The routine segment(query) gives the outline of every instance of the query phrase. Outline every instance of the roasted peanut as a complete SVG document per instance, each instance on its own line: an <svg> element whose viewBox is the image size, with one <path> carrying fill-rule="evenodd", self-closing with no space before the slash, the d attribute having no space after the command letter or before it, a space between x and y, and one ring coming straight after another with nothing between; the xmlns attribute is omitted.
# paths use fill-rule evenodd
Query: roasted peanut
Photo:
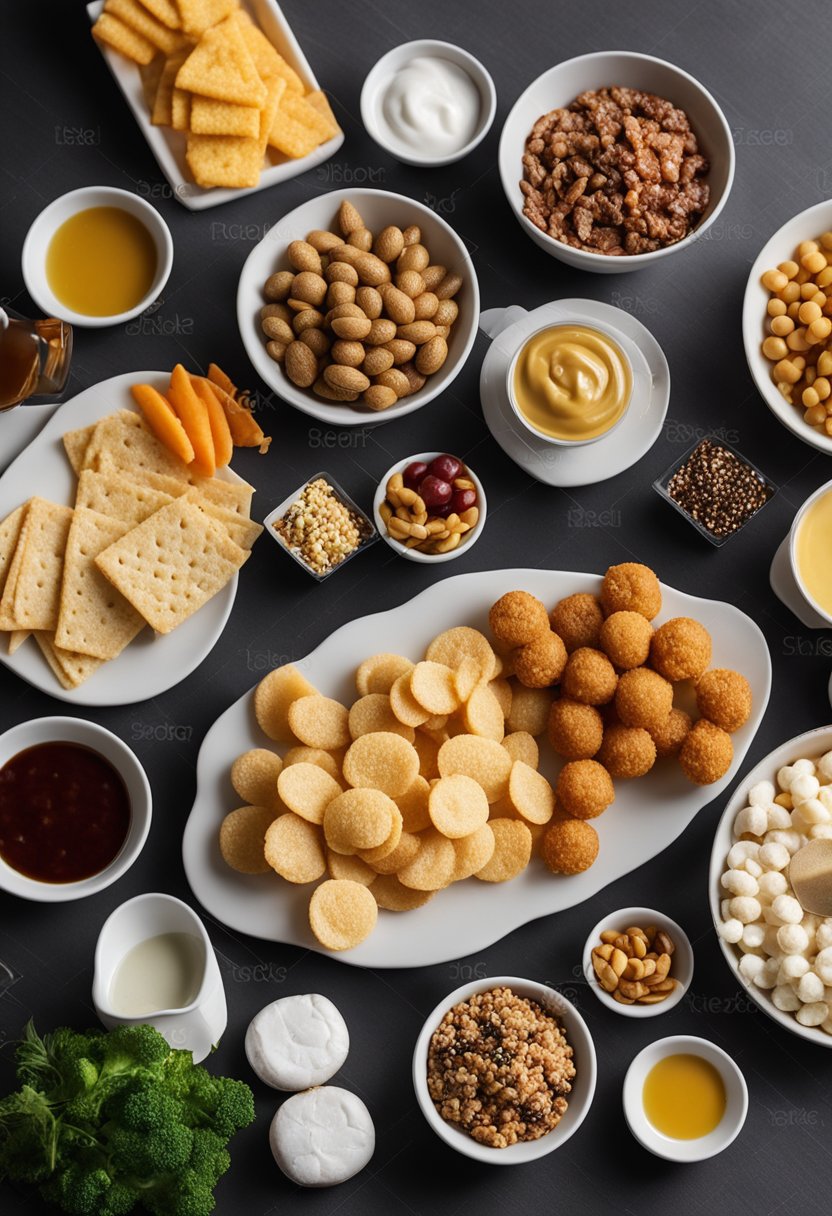
<svg viewBox="0 0 832 1216"><path fill-rule="evenodd" d="M393 365L393 354L383 346L373 346L366 354L361 367L367 376L374 377L391 369Z"/></svg>
<svg viewBox="0 0 832 1216"><path fill-rule="evenodd" d="M381 316L383 307L383 303L382 296L376 288L368 286L360 286L356 292L355 301L369 319L374 320Z"/></svg>
<svg viewBox="0 0 832 1216"><path fill-rule="evenodd" d="M320 275L322 270L320 253L308 241L296 240L289 243L287 250L287 256L290 264L294 270L299 272L308 271Z"/></svg>
<svg viewBox="0 0 832 1216"><path fill-rule="evenodd" d="M403 230L403 242L405 247L416 244L421 242L421 230L417 225L412 225Z"/></svg>
<svg viewBox="0 0 832 1216"><path fill-rule="evenodd" d="M281 301L286 299L289 295L295 275L290 271L278 271L268 278L264 286L264 296L269 301Z"/></svg>
<svg viewBox="0 0 832 1216"><path fill-rule="evenodd" d="M365 228L361 228L355 230L348 235L347 243L359 249L363 252L370 252L373 241L373 236L371 231Z"/></svg>
<svg viewBox="0 0 832 1216"><path fill-rule="evenodd" d="M324 322L324 317L322 313L315 309L308 308L295 314L292 323L292 327L296 335L300 335L308 329L322 329Z"/></svg>
<svg viewBox="0 0 832 1216"><path fill-rule="evenodd" d="M298 334L299 340L308 345L315 355L319 358L325 355L330 350L330 341L323 329L311 326L304 329ZM305 314L299 314L300 317Z"/></svg>
<svg viewBox="0 0 832 1216"><path fill-rule="evenodd" d="M430 263L430 256L428 250L420 243L406 246L396 263L396 268L399 273L411 270L420 271L426 268Z"/></svg>
<svg viewBox="0 0 832 1216"><path fill-rule="evenodd" d="M355 368L336 364L331 364L324 369L324 378L328 384L350 391L360 393L370 387L370 381L364 374Z"/></svg>
<svg viewBox="0 0 832 1216"><path fill-rule="evenodd" d="M331 355L334 363L354 368L359 368L365 360L365 350L362 342L339 339L331 346Z"/></svg>
<svg viewBox="0 0 832 1216"><path fill-rule="evenodd" d="M364 220L354 205L347 200L343 200L340 206L338 214L338 226L345 237L348 237L354 231L365 228Z"/></svg>
<svg viewBox="0 0 832 1216"><path fill-rule="evenodd" d="M381 291L381 295L387 315L398 325L411 324L415 319L416 311L414 300L404 292L392 284L383 284Z"/></svg>
<svg viewBox="0 0 832 1216"><path fill-rule="evenodd" d="M270 339L279 341L288 344L293 340L294 336L292 327L284 320L277 316L268 316L261 323L261 327L264 334Z"/></svg>
<svg viewBox="0 0 832 1216"><path fill-rule="evenodd" d="M382 260L387 263L395 261L403 250L405 242L401 229L395 226L387 226L378 234L372 247L372 252Z"/></svg>
<svg viewBox="0 0 832 1216"><path fill-rule="evenodd" d="M399 338L396 338L385 344L386 349L390 350L394 358L394 365L402 364L411 360L414 356L416 352L416 347L414 343Z"/></svg>
<svg viewBox="0 0 832 1216"><path fill-rule="evenodd" d="M343 244L343 238L330 231L320 230L314 230L307 234L307 242L320 254L328 253L332 250Z"/></svg>
<svg viewBox="0 0 832 1216"><path fill-rule="evenodd" d="M330 261L323 275L327 283L344 282L349 284L355 288L358 284L358 274L355 267L344 261Z"/></svg>
<svg viewBox="0 0 832 1216"><path fill-rule="evenodd" d="M350 303L355 302L356 296L356 288L350 284L344 281L335 281L329 285L325 302L327 309L331 309L343 303Z"/></svg>
<svg viewBox="0 0 832 1216"><path fill-rule="evenodd" d="M415 364L417 369L422 375L432 375L442 367L447 357L448 351L447 343L443 337L436 335L423 344L416 355ZM430 324L427 322L417 322L413 324Z"/></svg>
<svg viewBox="0 0 832 1216"><path fill-rule="evenodd" d="M421 274L415 270L407 270L396 275L395 281L395 285L408 296L414 299L423 293L426 289L425 283Z"/></svg>
<svg viewBox="0 0 832 1216"><path fill-rule="evenodd" d="M317 358L306 343L295 340L288 344L286 348L284 364L287 375L292 382L299 387L310 387L317 378L318 368Z"/></svg>
<svg viewBox="0 0 832 1216"><path fill-rule="evenodd" d="M284 362L287 345L281 341L271 340L266 343L266 350L269 356L276 362L280 364Z"/></svg>
<svg viewBox="0 0 832 1216"><path fill-rule="evenodd" d="M260 311L261 322L268 317L275 316L287 322L291 323L293 315L292 311L285 303L270 303L263 306Z"/></svg>
<svg viewBox="0 0 832 1216"><path fill-rule="evenodd" d="M426 290L434 292L436 287L444 278L446 274L446 267L439 264L433 264L426 267L421 273L425 286Z"/></svg>

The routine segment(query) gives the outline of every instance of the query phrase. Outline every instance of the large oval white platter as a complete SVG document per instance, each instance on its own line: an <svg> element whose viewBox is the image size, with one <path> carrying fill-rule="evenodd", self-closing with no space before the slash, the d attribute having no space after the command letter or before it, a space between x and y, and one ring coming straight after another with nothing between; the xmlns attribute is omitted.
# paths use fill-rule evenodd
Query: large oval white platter
<svg viewBox="0 0 832 1216"><path fill-rule="evenodd" d="M354 965L389 968L432 965L483 949L529 921L578 904L671 845L705 804L717 797L736 774L762 718L770 693L771 667L766 641L756 624L734 606L689 595L665 586L661 620L685 614L699 619L711 633L714 642L713 665L738 669L750 680L754 701L752 717L734 737L735 758L724 779L708 787L692 786L673 762L663 762L639 782L617 782L616 802L596 823L601 840L600 856L593 867L580 876L555 877L536 859L516 880L498 886L470 879L442 891L420 910L403 914L381 912L374 933L358 947L335 956ZM251 690L232 705L207 733L198 758L196 799L183 836L183 857L186 874L194 894L208 912L230 928L260 938L321 950L308 927L307 908L312 885L294 887L273 875L247 877L230 870L221 859L217 843L220 821L240 801L230 786L229 771L234 758L251 747L274 747L256 724ZM601 578L581 573L519 569L471 573L444 579L400 607L356 620L341 627L296 666L323 693L350 703L356 696L352 677L360 660L376 652L393 651L418 659L433 636L452 625L468 624L486 631L489 605L504 592L521 587L539 596L549 607L562 597L578 591L598 591ZM557 762L543 741L541 770L553 777Z"/></svg>
<svg viewBox="0 0 832 1216"><path fill-rule="evenodd" d="M74 690L63 690L31 637L11 655L7 654L5 637L0 634L0 661L32 685L59 700L82 706L110 706L137 703L161 694L187 677L212 650L223 630L234 602L238 579L236 574L222 590L172 633L159 637L147 628L116 658L100 666L87 681ZM74 501L77 480L64 451L62 438L65 432L82 428L119 409L135 409L130 386L147 382L164 391L169 376L157 371L129 372L100 382L64 403L0 478L0 520L33 495L71 506ZM229 469L217 473L226 480L241 480Z"/></svg>

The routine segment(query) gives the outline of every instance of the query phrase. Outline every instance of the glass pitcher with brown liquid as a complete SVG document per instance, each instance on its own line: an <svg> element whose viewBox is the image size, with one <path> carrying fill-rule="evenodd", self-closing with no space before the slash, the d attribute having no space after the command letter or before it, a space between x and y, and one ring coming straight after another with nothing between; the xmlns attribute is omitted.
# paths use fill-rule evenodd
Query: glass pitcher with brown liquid
<svg viewBox="0 0 832 1216"><path fill-rule="evenodd" d="M55 397L62 392L69 373L73 336L72 327L65 322L54 318L28 320L8 308L0 308L0 412L5 412L25 402L33 405L46 403L46 399Z"/></svg>

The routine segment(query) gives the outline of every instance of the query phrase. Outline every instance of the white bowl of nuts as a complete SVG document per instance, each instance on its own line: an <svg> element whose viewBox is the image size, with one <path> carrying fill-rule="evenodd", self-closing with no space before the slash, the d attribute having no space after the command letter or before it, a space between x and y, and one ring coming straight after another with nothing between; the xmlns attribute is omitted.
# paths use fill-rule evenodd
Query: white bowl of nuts
<svg viewBox="0 0 832 1216"><path fill-rule="evenodd" d="M574 1006L555 990L537 981L507 976L468 982L445 997L427 1018L417 1040L413 1057L413 1083L419 1107L434 1132L455 1151L489 1165L514 1165L536 1160L562 1146L581 1127L593 1100L597 1075L596 1053L588 1027ZM512 1054L512 1028L522 1023L526 1040L524 1050L532 1042L539 1057L546 1056L545 1067L526 1070L521 1053ZM466 1077L459 1077L461 1051L455 1053L454 1038L459 1031L465 1033ZM481 1028L511 1021L499 1037ZM471 1090L482 1078L484 1089L472 1099ZM496 1090L492 1082L495 1069L501 1085ZM535 1110L535 1119L529 1118L528 1109Z"/></svg>
<svg viewBox="0 0 832 1216"><path fill-rule="evenodd" d="M521 227L546 253L574 267L599 273L626 273L691 246L713 224L725 205L733 182L735 155L730 127L720 107L704 86L681 68L649 55L623 51L606 51L583 55L557 64L537 78L516 101L504 123L499 149L499 170L506 197ZM638 140L646 163L635 184L622 183L622 173L632 168L633 140ZM571 108L569 124L561 124L560 115ZM633 129L624 137L624 121Z"/></svg>
<svg viewBox="0 0 832 1216"><path fill-rule="evenodd" d="M830 314L825 297L832 283L832 200L826 200L794 216L775 233L764 246L751 268L744 295L742 324L745 355L754 382L770 411L799 439L821 451L832 455L832 389L829 382L832 369L832 327L825 333ZM816 317L814 309L804 310L803 316L793 315L812 302L809 290L822 293ZM811 335L808 331L816 321L821 322ZM798 276L806 282L797 283Z"/></svg>
<svg viewBox="0 0 832 1216"><path fill-rule="evenodd" d="M687 935L676 922L656 910L632 906L607 915L592 930L586 940L582 963L584 975L590 987L601 1003L618 1013L631 1017L653 1017L668 1011L680 1003L688 990L693 976L694 960L692 945Z"/></svg>
<svg viewBox="0 0 832 1216"><path fill-rule="evenodd" d="M474 265L464 243L443 219L421 203L389 191L351 189L319 195L278 220L247 258L240 277L237 299L238 326L249 358L263 381L290 405L332 426L372 426L416 411L443 391L459 373L475 341L479 318L479 293Z"/></svg>
<svg viewBox="0 0 832 1216"><path fill-rule="evenodd" d="M485 524L487 504L484 488L477 475L457 457L448 453L428 452L414 455L393 465L380 481L374 498L373 515L379 534L397 554L415 562L438 563L450 561L465 554L479 539Z"/></svg>

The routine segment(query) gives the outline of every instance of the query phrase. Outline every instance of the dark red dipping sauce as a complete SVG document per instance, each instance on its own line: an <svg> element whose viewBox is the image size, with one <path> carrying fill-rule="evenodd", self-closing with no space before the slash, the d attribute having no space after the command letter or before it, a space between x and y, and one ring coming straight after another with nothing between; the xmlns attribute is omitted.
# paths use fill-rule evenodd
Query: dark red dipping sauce
<svg viewBox="0 0 832 1216"><path fill-rule="evenodd" d="M120 852L130 828L131 810L128 790L119 773L105 758L90 748L70 742L50 742L31 747L11 758L0 770L0 856L10 867L35 880L53 883L69 883L87 878L102 872Z"/></svg>

